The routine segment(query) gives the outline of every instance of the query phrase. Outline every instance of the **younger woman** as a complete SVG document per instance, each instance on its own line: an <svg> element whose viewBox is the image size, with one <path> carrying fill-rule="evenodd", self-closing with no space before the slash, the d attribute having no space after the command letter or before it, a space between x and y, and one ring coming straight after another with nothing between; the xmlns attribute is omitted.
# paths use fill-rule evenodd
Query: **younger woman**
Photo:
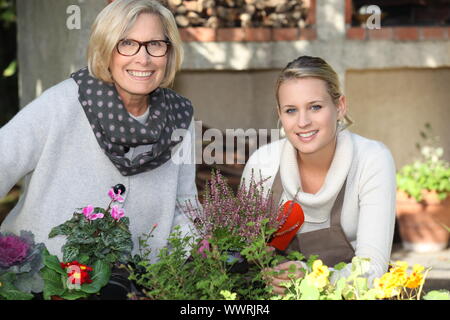
<svg viewBox="0 0 450 320"><path fill-rule="evenodd" d="M354 256L370 258L369 282L387 272L391 251L395 220L395 165L390 152L386 146L379 142L362 137L345 129L351 123L346 115L347 111L346 100L340 89L337 74L322 58L301 56L288 64L279 76L276 87L279 120L287 137L262 147L250 157L243 174L243 183L248 184L252 176L257 180L267 179L263 185L266 190L272 187L275 201L281 204L296 197L304 212L305 221L290 244L289 249L297 249L306 256L317 255L327 265L331 267L340 262L348 263L344 269L334 273L334 277L349 275L351 268L351 261ZM271 279L276 293L281 293L285 290L278 285L287 278L284 274ZM293 263L301 266L301 262L291 261L279 265L276 269L287 269ZM301 277L301 271L296 276Z"/></svg>

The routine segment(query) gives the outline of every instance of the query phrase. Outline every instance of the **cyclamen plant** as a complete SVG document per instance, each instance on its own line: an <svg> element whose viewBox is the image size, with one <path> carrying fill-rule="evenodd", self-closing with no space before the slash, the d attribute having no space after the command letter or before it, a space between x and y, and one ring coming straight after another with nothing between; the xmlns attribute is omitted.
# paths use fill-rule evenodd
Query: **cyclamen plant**
<svg viewBox="0 0 450 320"><path fill-rule="evenodd" d="M89 205L76 211L71 219L51 230L49 238L61 235L67 236L67 240L62 249L64 261L72 261L76 260L84 264L92 264L99 259L109 263L114 263L119 262L126 263L131 257L131 253L133 245L129 228L129 219L125 216L124 209L119 207L118 203L123 203L124 199L121 195L121 189L116 192L111 188L108 193L111 200L107 208L96 207Z"/></svg>
<svg viewBox="0 0 450 320"><path fill-rule="evenodd" d="M123 203L122 190L116 186L108 191L108 196L112 199L106 209L89 205L76 211L71 219L51 230L49 239L60 235L66 236L67 240L62 249L64 262L60 262L56 256L50 255L47 250L43 253L45 266L41 272L42 276L46 281L44 291L44 298L49 299L55 296L65 299L75 299L86 298L93 294L97 293L108 283L113 267L121 263L127 263L131 258L133 244L129 227L129 220L125 215L124 209L117 204Z"/></svg>

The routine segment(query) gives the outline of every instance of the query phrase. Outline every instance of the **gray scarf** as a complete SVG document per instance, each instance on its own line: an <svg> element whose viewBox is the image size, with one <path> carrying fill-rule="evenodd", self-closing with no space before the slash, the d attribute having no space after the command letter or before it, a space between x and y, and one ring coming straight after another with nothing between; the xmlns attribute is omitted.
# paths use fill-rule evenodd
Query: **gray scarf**
<svg viewBox="0 0 450 320"><path fill-rule="evenodd" d="M171 140L172 133L178 129L188 129L193 116L193 107L189 100L166 88L158 88L149 94L149 117L144 125L133 118L126 110L114 84L106 83L90 75L87 66L70 75L79 86L79 101L84 110L98 143L103 150L122 175L127 176L133 175L154 169L168 161L171 157L172 149L183 140L183 136L175 141ZM151 150L140 154L131 160L124 156L131 147L136 147L141 145L151 145Z"/></svg>

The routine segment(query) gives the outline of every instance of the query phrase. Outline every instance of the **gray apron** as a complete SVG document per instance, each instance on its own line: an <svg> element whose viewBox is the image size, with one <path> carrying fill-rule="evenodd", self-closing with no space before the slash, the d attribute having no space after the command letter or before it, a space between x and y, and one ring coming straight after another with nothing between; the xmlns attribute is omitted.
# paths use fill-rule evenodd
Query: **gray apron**
<svg viewBox="0 0 450 320"><path fill-rule="evenodd" d="M318 259L322 260L325 265L332 267L341 262L349 263L355 255L355 251L345 235L340 223L341 214L346 182L345 181L340 191L332 208L330 218L331 219L329 228L303 233L298 233L293 239L286 250L286 252L293 251L299 251L307 258L311 255L319 255ZM279 169L272 186L273 198L277 207L279 203L283 192L283 188L280 176Z"/></svg>

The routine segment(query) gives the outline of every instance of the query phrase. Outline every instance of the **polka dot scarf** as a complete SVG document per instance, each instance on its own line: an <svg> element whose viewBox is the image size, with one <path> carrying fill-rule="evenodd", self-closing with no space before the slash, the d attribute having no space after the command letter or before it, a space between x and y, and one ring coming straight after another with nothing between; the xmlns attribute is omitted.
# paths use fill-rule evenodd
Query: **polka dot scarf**
<svg viewBox="0 0 450 320"><path fill-rule="evenodd" d="M158 88L149 94L149 119L143 124L132 117L127 111L114 85L102 81L91 76L86 67L70 75L79 86L79 100L90 123L98 143L105 153L123 176L130 176L157 168L166 162L171 158L171 152L174 147L183 140L183 136L175 141L171 139L172 132L178 129L188 129L193 116L193 108L190 101L167 88ZM140 154L131 160L124 156L130 149L142 145L151 145L151 150Z"/></svg>

